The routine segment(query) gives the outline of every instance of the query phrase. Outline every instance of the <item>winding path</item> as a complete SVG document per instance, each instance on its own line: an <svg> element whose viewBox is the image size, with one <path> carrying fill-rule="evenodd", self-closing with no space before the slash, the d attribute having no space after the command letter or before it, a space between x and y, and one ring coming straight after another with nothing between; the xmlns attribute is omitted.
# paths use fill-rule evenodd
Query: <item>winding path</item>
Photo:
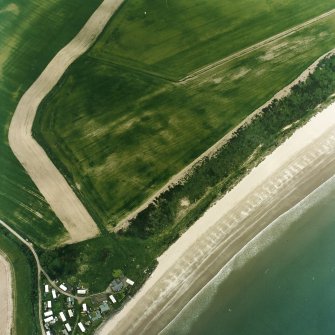
<svg viewBox="0 0 335 335"><path fill-rule="evenodd" d="M99 234L99 230L94 221L65 179L52 162L44 150L32 136L32 128L38 107L47 94L54 88L69 66L92 46L112 16L123 2L123 0L104 0L73 40L57 53L42 73L22 97L16 109L9 128L9 144L13 152L25 169L68 232L71 238L66 243L73 243L89 239Z"/></svg>

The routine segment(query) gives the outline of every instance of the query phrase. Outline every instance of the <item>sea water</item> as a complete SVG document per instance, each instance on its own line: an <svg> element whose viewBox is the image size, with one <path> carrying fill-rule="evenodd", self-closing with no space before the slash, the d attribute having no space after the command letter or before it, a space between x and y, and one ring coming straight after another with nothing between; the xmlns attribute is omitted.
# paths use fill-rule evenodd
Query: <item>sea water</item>
<svg viewBox="0 0 335 335"><path fill-rule="evenodd" d="M183 334L202 335L266 335L270 334L291 335L326 335L335 334L335 176L320 187L301 202L274 222L250 243L205 287L161 333L165 335Z"/></svg>

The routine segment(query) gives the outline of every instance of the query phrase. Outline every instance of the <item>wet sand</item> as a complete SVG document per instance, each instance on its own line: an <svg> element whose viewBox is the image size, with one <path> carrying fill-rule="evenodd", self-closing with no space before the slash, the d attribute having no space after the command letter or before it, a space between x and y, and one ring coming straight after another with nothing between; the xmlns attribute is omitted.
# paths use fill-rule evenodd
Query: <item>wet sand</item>
<svg viewBox="0 0 335 335"><path fill-rule="evenodd" d="M275 219L295 205L333 175L335 171L335 102L332 105L314 117L304 126L297 131L245 177L237 186L214 205L158 259L159 263L157 268L142 288L121 312L108 321L99 329L98 334L103 335L116 333L121 334L158 334L178 313L193 296L216 275L221 268L245 245Z"/></svg>

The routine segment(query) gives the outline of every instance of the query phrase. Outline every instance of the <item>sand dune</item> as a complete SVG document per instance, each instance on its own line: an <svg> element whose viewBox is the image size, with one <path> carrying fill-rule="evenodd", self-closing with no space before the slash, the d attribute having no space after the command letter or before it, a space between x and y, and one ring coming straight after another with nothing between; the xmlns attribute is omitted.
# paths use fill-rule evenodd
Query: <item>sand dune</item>
<svg viewBox="0 0 335 335"><path fill-rule="evenodd" d="M94 13L74 39L61 50L57 54L48 65L39 77L25 93L22 97L17 107L11 122L9 130L9 144L15 155L27 172L69 233L71 239L66 242L77 242L91 238L100 233L95 223L62 174L58 171L41 146L36 142L32 136L32 127L38 107L42 101L58 82L66 70L76 59L90 48L97 38L111 17L122 3L124 0L105 0Z"/></svg>
<svg viewBox="0 0 335 335"><path fill-rule="evenodd" d="M172 320L188 301L251 239L281 214L288 210L333 175L335 170L335 103L311 119L307 124L298 130L259 165L250 172L236 187L213 206L177 241L158 259L159 263L157 268L143 287L122 311L102 326L98 331L98 335L106 335L116 332L122 334L158 334L168 322Z"/></svg>
<svg viewBox="0 0 335 335"><path fill-rule="evenodd" d="M10 264L6 258L0 254L0 335L10 335L11 333L13 318L12 281L11 268Z"/></svg>

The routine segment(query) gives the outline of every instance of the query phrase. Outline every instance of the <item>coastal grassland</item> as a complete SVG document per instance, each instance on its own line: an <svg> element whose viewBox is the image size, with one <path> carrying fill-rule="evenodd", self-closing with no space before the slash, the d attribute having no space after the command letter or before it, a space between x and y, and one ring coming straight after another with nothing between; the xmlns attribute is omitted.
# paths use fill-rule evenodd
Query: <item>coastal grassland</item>
<svg viewBox="0 0 335 335"><path fill-rule="evenodd" d="M113 270L121 269L124 274L135 281L131 294L137 290L149 275L156 263L156 258L192 224L215 200L219 198L235 185L248 171L259 163L268 154L318 111L334 100L335 84L335 55L322 61L314 73L308 77L306 81L295 86L289 96L276 100L255 117L254 121L236 132L233 138L220 149L215 155L200 162L184 182L161 194L159 198L132 221L127 231L108 235L84 242L59 248L51 251L39 251L42 262L52 277L72 283L80 281L89 288L91 293L105 290L112 278Z"/></svg>
<svg viewBox="0 0 335 335"><path fill-rule="evenodd" d="M79 0L70 1L64 0L53 0L49 1L37 0L2 0L0 4L0 43L1 47L0 58L0 150L1 154L0 175L0 217L11 225L19 232L41 246L52 246L64 240L67 234L65 230L20 164L14 156L8 145L8 130L11 117L21 96L39 75L55 54L75 36L101 1L97 0L91 0L84 3Z"/></svg>
<svg viewBox="0 0 335 335"><path fill-rule="evenodd" d="M185 76L188 72L197 68L216 61L233 53L283 31L334 8L334 3L330 0L319 1L307 0L303 1L287 0L241 0L236 2L217 0L206 1L202 0L189 1L185 0L178 1L174 0L133 0L125 3L122 9L116 15L112 22L106 29L96 46L89 52L89 56L110 63L120 64L144 71L175 79Z"/></svg>
<svg viewBox="0 0 335 335"><path fill-rule="evenodd" d="M96 221L111 229L124 217L139 206L181 169L190 163L281 89L293 80L316 59L335 46L335 14L306 28L205 73L184 84L175 84L156 77L94 60L89 56L83 56L71 67L60 83L40 106L34 126L34 136L45 149L56 165L66 177Z"/></svg>
<svg viewBox="0 0 335 335"><path fill-rule="evenodd" d="M14 312L13 314L14 318L13 322L14 326L14 334L31 335L40 335L38 312L37 274L36 265L32 255L29 250L10 235L2 226L0 229L0 249L10 261L13 272Z"/></svg>

